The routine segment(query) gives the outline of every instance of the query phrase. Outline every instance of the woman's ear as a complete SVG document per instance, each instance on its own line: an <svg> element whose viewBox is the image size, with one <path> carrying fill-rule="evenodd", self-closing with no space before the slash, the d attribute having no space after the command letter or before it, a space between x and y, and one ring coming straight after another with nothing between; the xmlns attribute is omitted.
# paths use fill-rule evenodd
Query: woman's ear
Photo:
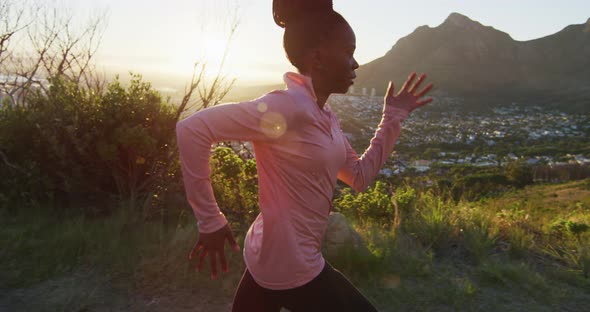
<svg viewBox="0 0 590 312"><path fill-rule="evenodd" d="M314 71L321 71L324 69L325 59L325 54L322 48L315 48L311 50L309 54L310 60L309 64L311 64Z"/></svg>

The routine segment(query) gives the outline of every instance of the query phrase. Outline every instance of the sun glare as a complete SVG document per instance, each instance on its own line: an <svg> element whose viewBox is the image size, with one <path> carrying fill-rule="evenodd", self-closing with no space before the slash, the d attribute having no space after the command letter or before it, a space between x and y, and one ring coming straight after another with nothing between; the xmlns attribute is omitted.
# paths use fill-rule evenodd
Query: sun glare
<svg viewBox="0 0 590 312"><path fill-rule="evenodd" d="M227 37L219 36L215 36L211 34L196 38L190 42L183 42L183 44L179 44L177 48L171 51L172 55L170 58L172 61L170 65L173 72L181 74L188 74L192 73L194 64L206 64L207 76L211 77L217 74L222 64L224 54L228 46L228 42ZM234 74L231 69L236 61L232 58L231 47L231 43L221 72L231 75Z"/></svg>

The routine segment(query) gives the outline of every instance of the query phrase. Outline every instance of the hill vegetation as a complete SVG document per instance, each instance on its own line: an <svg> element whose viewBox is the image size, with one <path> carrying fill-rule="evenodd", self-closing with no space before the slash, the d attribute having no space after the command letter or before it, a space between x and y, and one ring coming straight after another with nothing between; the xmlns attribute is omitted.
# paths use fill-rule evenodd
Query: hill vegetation
<svg viewBox="0 0 590 312"><path fill-rule="evenodd" d="M561 184L532 186L476 201L453 201L435 189L415 188L408 184L397 187L393 202L388 184L379 181L365 193L355 195L345 190L335 201L337 209L346 215L360 234L370 253L359 252L352 248L328 257L328 261L341 270L383 311L410 310L478 310L486 311L532 309L541 310L582 310L590 302L588 272L589 266L590 180ZM191 213L170 203L161 207L167 211L147 218L122 205L109 216L98 218L77 214L61 215L55 213L55 208L45 206L21 207L16 215L3 212L0 235L3 247L0 307L12 310L52 311L57 310L138 309L185 311L198 307L210 311L227 311L244 266L240 254L230 254L230 272L217 281L209 281L207 272L197 274L185 258L198 233ZM236 216L244 213L227 211L241 243L246 227Z"/></svg>
<svg viewBox="0 0 590 312"><path fill-rule="evenodd" d="M189 298L193 304L211 311L226 311L244 266L238 254L232 257L232 273L215 283L192 270L185 256L198 235L194 219L184 197L174 145L174 121L178 114L148 85L137 76L127 87L114 80L101 94L94 94L67 81L55 80L48 92L32 93L28 105L3 105L0 116L0 141L4 157L3 176L0 242L4 246L0 262L2 295L0 307L10 310L43 310L124 309L130 306L140 309L171 310L168 305ZM384 311L421 307L427 310L475 309L492 311L527 306L574 310L587 303L590 233L590 181L584 180L562 184L534 185L528 167L516 166L503 173L483 172L474 168L456 168L444 179L412 173L379 179L366 193L354 194L348 187L339 187L334 199L334 209L344 214L360 234L370 253L349 249L327 258L338 268L344 271ZM212 154L212 182L216 198L241 242L249 225L258 212L256 164L253 159L241 157L224 142ZM497 294L510 297L508 302L497 302ZM57 294L50 289L64 290Z"/></svg>

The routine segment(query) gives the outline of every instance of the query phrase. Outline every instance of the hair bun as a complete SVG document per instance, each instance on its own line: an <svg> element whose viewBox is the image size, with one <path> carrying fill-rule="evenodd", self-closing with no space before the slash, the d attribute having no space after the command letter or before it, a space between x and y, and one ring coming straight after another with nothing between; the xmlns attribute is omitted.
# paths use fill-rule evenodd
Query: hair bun
<svg viewBox="0 0 590 312"><path fill-rule="evenodd" d="M318 12L329 12L333 10L333 0L273 0L273 17L277 25L284 28L290 23L309 13Z"/></svg>

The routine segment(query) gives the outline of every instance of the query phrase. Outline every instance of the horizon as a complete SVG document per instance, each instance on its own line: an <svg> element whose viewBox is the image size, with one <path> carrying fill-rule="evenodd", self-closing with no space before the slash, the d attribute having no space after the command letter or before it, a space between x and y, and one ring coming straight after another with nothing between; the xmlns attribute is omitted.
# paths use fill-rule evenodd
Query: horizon
<svg viewBox="0 0 590 312"><path fill-rule="evenodd" d="M229 19L227 12L234 12L239 20L239 25L230 44L224 72L231 77L237 79L235 87L251 87L281 84L283 72L295 70L285 57L282 45L283 30L274 23L271 12L272 0L204 0L200 1L172 0L166 5L160 1L152 0L143 1L133 0L120 1L110 0L81 1L65 0L63 4L77 14L87 12L91 15L99 10L108 12L107 25L96 60L97 69L112 77L117 74L125 79L127 72L140 73L160 89L177 90L188 81L195 61L202 60L217 68L226 43ZM437 1L431 0L418 4L393 1L375 0L362 3L334 0L334 9L343 15L355 30L357 41L356 59L361 66L386 54L398 40L410 34L420 26L436 27L443 23L451 13L458 13L484 25L506 33L516 41L529 41L545 37L560 31L569 25L585 23L590 16L584 9L584 1L574 0L565 5L547 1L526 0L515 4L505 0L488 3L473 3L467 0L454 1L448 0ZM395 10L401 3L405 10ZM561 11L558 17L553 13L557 10ZM405 12L420 12L411 15Z"/></svg>

